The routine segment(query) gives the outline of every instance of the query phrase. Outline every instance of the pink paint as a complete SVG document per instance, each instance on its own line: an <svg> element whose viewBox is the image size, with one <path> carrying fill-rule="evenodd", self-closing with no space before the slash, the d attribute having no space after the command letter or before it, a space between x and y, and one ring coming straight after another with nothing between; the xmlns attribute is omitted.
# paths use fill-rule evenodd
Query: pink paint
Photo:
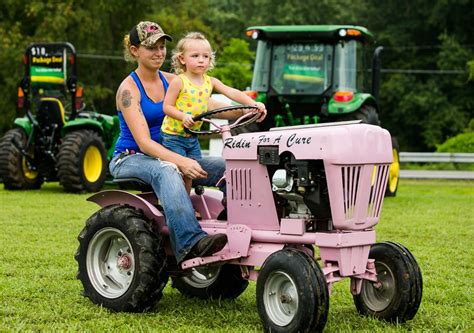
<svg viewBox="0 0 474 333"><path fill-rule="evenodd" d="M311 255L313 246L319 247L322 267L329 289L334 283L347 277L351 278L351 293L359 294L363 280L377 281L373 260L368 259L370 247L376 240L375 231L371 228L379 222L389 166L392 161L392 147L389 133L380 127L362 124L337 124L321 127L313 126L231 136L228 125L221 127L224 144L223 155L226 161L225 175L227 204L227 221L216 220L223 209L221 192L208 188L202 195L191 194L192 204L204 219L199 223L208 234L227 233L228 243L223 250L209 257L188 259L181 264L181 269L226 263L241 265L244 278L258 279L258 267L262 267L269 256L287 246L292 246ZM102 206L113 204L128 204L142 210L147 217L156 223L162 235L166 238L169 234L163 215L156 207L156 199L152 192L138 195L116 190L100 192L88 199ZM330 217L316 218L318 211L312 212L307 202L319 209L319 201L306 195L327 185ZM309 172L292 175L278 162L280 157L291 154L294 161L309 163L298 167L307 168L313 173L324 172L317 177ZM273 165L271 156L260 156L260 147L269 147L277 160ZM282 169L281 176L272 184L273 175L268 172L277 168ZM284 207L277 207L275 200L276 196L287 203ZM312 184L324 178L326 183Z"/></svg>

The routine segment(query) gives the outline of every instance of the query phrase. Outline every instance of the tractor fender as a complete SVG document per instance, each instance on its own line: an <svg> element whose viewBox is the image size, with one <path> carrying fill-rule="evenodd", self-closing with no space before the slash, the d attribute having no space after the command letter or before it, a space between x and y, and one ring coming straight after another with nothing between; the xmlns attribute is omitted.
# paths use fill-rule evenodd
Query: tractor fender
<svg viewBox="0 0 474 333"><path fill-rule="evenodd" d="M372 95L367 93L356 93L351 101L347 102L337 102L332 97L328 104L328 113L334 115L341 114L345 114L353 112L359 109L362 105L367 104L374 105L377 109L377 105L376 101Z"/></svg>
<svg viewBox="0 0 474 333"><path fill-rule="evenodd" d="M14 127L21 128L24 130L28 137L31 134L32 130L32 125L30 121L27 117L23 117L21 118L16 118L14 121Z"/></svg>
<svg viewBox="0 0 474 333"><path fill-rule="evenodd" d="M94 119L81 118L77 118L75 119L67 122L64 126L62 130L62 134L63 136L68 133L72 131L75 131L79 129L91 129L99 133L99 134L102 138L104 134L102 124L98 121Z"/></svg>
<svg viewBox="0 0 474 333"><path fill-rule="evenodd" d="M95 203L102 207L104 207L116 204L129 206L141 210L147 218L158 223L162 228L165 224L165 219L162 213L155 207L151 201L147 200L147 198L153 198L156 202L156 198L154 195L150 196L149 194L145 193L139 195L120 190L106 190L97 193L89 197L87 200Z"/></svg>
<svg viewBox="0 0 474 333"><path fill-rule="evenodd" d="M190 198L193 205L196 211L200 212L203 217L207 219L217 219L218 215L223 211L224 207L222 203L223 197L223 193L219 190L210 188L206 188L204 194L200 195L195 194L194 188L192 191Z"/></svg>

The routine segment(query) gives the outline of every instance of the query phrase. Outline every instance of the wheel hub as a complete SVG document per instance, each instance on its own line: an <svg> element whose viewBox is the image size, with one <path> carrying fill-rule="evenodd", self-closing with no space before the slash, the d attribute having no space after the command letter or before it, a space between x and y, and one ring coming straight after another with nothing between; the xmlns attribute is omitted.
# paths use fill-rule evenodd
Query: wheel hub
<svg viewBox="0 0 474 333"><path fill-rule="evenodd" d="M83 168L84 175L87 181L92 183L98 180L102 172L102 159L100 151L96 146L91 145L87 149L84 155Z"/></svg>
<svg viewBox="0 0 474 333"><path fill-rule="evenodd" d="M292 321L298 310L299 302L297 288L295 283L291 277L287 273L280 271L276 271L271 274L268 279L265 286L264 302L267 314L273 322L280 326L286 326Z"/></svg>
<svg viewBox="0 0 474 333"><path fill-rule="evenodd" d="M292 298L291 296L286 294L282 294L280 297L280 301L284 304L287 304L292 303Z"/></svg>
<svg viewBox="0 0 474 333"><path fill-rule="evenodd" d="M132 259L128 254L124 254L118 258L117 262L117 266L119 269L120 270L125 271L129 271L132 266Z"/></svg>
<svg viewBox="0 0 474 333"><path fill-rule="evenodd" d="M364 283L361 295L364 299L365 302L370 309L375 312L380 312L387 308L390 304L395 295L396 290L394 273L391 270L387 265L381 262L376 262L376 266L377 276L378 281L375 283Z"/></svg>
<svg viewBox="0 0 474 333"><path fill-rule="evenodd" d="M23 157L22 160L22 168L24 176L29 180L34 180L38 177L38 173L36 169L32 167L25 157Z"/></svg>
<svg viewBox="0 0 474 333"><path fill-rule="evenodd" d="M104 228L95 234L89 244L86 260L88 275L91 283L99 294L108 298L117 298L126 293L130 286L134 277L135 268L134 255L130 243L125 235L119 230L115 228Z"/></svg>

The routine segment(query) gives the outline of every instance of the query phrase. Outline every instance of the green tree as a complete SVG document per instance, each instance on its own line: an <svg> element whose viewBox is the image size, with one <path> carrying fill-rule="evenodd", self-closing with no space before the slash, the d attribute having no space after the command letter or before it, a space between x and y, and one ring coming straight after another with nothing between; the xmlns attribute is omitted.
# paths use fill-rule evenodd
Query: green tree
<svg viewBox="0 0 474 333"><path fill-rule="evenodd" d="M374 33L378 45L386 47L382 54L382 80L380 105L382 124L399 138L402 150L433 150L437 145L458 133L473 118L474 74L474 8L472 0L439 0L432 2L421 0L324 0L313 2L298 0L250 0L244 1L222 0L184 0L180 1L158 0L151 1L103 0L3 0L0 16L0 88L3 93L0 103L0 133L10 127L15 116L17 84L23 75L22 54L30 42L67 41L73 44L78 52L78 75L80 84L84 86L86 100L89 106L101 112L114 113L114 94L118 85L133 67L121 60L123 35L139 20L154 20L176 39L167 46L170 53L179 38L189 31L201 31L207 36L217 53L217 66L213 74L228 84L244 89L248 84L250 69L246 64L254 62L249 57L248 49L255 50L256 43L249 40L240 42L232 38L244 39L245 28L254 25L287 24L352 24L365 26ZM413 72L420 69L427 72Z"/></svg>
<svg viewBox="0 0 474 333"><path fill-rule="evenodd" d="M465 64L474 58L474 30L470 22L474 16L474 8L471 1L451 1L443 0L432 3L421 0L409 1L388 0L383 2L368 0L365 5L357 9L359 17L374 34L379 45L383 45L385 49L382 54L382 68L390 71L382 75L381 97L380 104L382 111L382 122L399 140L402 150L432 150L439 144L460 131L473 116L472 109L473 82L469 82ZM394 73L389 69L406 70L401 73ZM414 72L421 69L427 72Z"/></svg>
<svg viewBox="0 0 474 333"><path fill-rule="evenodd" d="M223 48L221 52L217 52L216 58L217 64L211 75L212 75L220 79L223 83L242 90L250 86L252 77L252 66L254 58L254 52L250 51L248 43L244 40L235 38L231 38L228 45Z"/></svg>

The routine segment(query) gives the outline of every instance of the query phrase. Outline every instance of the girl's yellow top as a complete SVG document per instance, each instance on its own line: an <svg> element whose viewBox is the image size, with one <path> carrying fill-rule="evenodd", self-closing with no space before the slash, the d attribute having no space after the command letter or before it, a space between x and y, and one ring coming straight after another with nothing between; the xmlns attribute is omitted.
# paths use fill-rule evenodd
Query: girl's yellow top
<svg viewBox="0 0 474 333"><path fill-rule="evenodd" d="M207 111L208 107L208 102L212 92L212 86L210 77L203 74L204 82L202 85L196 85L189 80L184 74L178 76L182 81L183 85L176 101L176 108L182 112L192 115L194 117ZM171 117L165 115L161 129L163 133L187 137L191 135L185 132L182 122ZM202 121L195 123L192 129L199 130L202 125Z"/></svg>

